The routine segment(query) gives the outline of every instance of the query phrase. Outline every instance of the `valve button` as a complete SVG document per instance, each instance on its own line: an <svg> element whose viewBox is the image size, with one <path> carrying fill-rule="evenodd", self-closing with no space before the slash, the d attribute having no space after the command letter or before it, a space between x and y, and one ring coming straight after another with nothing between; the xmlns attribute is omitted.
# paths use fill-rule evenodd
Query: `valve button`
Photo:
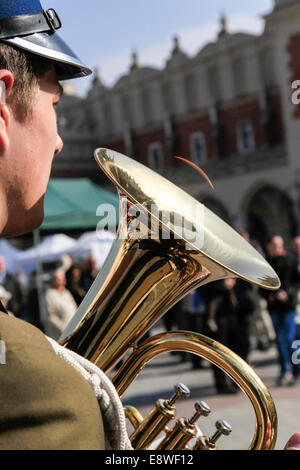
<svg viewBox="0 0 300 470"><path fill-rule="evenodd" d="M188 387L181 383L177 383L174 388L175 393L173 395L168 401L168 405L171 406L173 406L179 398L188 398L190 395L190 391Z"/></svg>
<svg viewBox="0 0 300 470"><path fill-rule="evenodd" d="M222 434L226 436L230 435L232 431L232 427L224 420L220 420L216 422L216 427L218 431Z"/></svg>
<svg viewBox="0 0 300 470"><path fill-rule="evenodd" d="M194 415L188 420L189 424L191 425L195 424L198 419L202 416L208 417L207 416L210 414L211 410L209 406L203 401L199 401L201 402L196 402L194 406L196 411Z"/></svg>
<svg viewBox="0 0 300 470"><path fill-rule="evenodd" d="M196 411L197 411L202 414L199 416L205 416L205 417L209 415L211 411L211 410L208 404L207 404L203 401L199 401L201 402L196 402L195 407Z"/></svg>
<svg viewBox="0 0 300 470"><path fill-rule="evenodd" d="M175 390L180 396L180 397L184 398L188 398L190 395L190 390L187 386L182 383L177 383L175 386Z"/></svg>
<svg viewBox="0 0 300 470"><path fill-rule="evenodd" d="M215 424L217 430L210 440L209 440L211 444L215 444L218 439L223 435L225 436L229 436L231 434L232 430L231 426L225 421L223 420L218 420Z"/></svg>

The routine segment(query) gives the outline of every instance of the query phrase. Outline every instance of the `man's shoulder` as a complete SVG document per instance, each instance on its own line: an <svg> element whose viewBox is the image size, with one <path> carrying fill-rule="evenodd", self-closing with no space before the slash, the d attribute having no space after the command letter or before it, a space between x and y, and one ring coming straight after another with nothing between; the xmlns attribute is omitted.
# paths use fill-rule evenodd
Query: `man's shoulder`
<svg viewBox="0 0 300 470"><path fill-rule="evenodd" d="M47 349L51 351L51 346L41 331L32 325L26 322L15 317L10 316L0 312L0 339L13 347L19 345L38 346L42 348Z"/></svg>
<svg viewBox="0 0 300 470"><path fill-rule="evenodd" d="M4 364L0 365L0 378L1 382L0 395L1 406L0 411L0 449L9 448L46 448L65 449L100 448L103 444L103 436L101 436L102 422L97 401L91 387L74 368L70 366L56 355L47 339L42 332L33 326L19 319L0 313L0 338L5 346L5 359ZM80 429L86 434L84 437Z"/></svg>

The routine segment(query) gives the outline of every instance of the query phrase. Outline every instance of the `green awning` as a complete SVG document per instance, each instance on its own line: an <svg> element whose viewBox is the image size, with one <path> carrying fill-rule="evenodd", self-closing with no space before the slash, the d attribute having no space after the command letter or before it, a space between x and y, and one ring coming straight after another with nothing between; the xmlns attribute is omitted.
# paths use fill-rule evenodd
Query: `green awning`
<svg viewBox="0 0 300 470"><path fill-rule="evenodd" d="M62 179L52 178L49 183L45 197L45 217L41 229L45 231L60 230L95 229L102 219L112 226L118 223L119 213L119 201L117 193L112 193L101 188L93 183L88 178L72 179ZM104 217L101 217L100 212L97 216L97 210L101 204L111 205L114 210L104 210L109 206L102 206L101 210Z"/></svg>

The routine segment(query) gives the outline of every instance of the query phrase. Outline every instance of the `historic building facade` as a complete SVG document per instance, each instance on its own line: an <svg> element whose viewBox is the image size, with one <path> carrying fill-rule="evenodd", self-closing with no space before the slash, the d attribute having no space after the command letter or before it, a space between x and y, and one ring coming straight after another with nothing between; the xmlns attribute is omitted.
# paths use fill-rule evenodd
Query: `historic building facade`
<svg viewBox="0 0 300 470"><path fill-rule="evenodd" d="M222 18L219 35L214 42L208 44L193 57L187 56L181 48L179 38L175 38L172 52L163 69L140 66L137 54L133 54L130 70L111 87L106 87L97 73L87 97L82 99L67 92L59 109L59 126L65 145L62 155L55 164L53 175L76 177L87 176L99 184L108 184L92 158L94 148L102 146L122 152L153 168L190 193L236 227L249 229L251 236L263 242L268 235L279 232L288 241L300 231L300 103L300 93L296 93L300 85L300 0L275 0L273 9L265 18L264 34L229 33L226 18ZM196 170L175 158L177 156L188 158L202 168L215 184L214 192Z"/></svg>

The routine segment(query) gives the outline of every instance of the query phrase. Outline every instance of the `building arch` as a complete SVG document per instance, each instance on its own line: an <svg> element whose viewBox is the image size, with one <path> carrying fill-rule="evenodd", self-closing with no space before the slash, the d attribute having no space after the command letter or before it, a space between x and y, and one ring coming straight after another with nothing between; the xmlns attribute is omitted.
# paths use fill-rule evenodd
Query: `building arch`
<svg viewBox="0 0 300 470"><path fill-rule="evenodd" d="M297 235L297 218L295 214L294 202L286 192L272 183L261 183L252 187L244 199L242 206L242 210L245 215L248 230L251 238L256 240L263 246L271 236L277 234L282 236L287 246L290 244L291 239Z"/></svg>

